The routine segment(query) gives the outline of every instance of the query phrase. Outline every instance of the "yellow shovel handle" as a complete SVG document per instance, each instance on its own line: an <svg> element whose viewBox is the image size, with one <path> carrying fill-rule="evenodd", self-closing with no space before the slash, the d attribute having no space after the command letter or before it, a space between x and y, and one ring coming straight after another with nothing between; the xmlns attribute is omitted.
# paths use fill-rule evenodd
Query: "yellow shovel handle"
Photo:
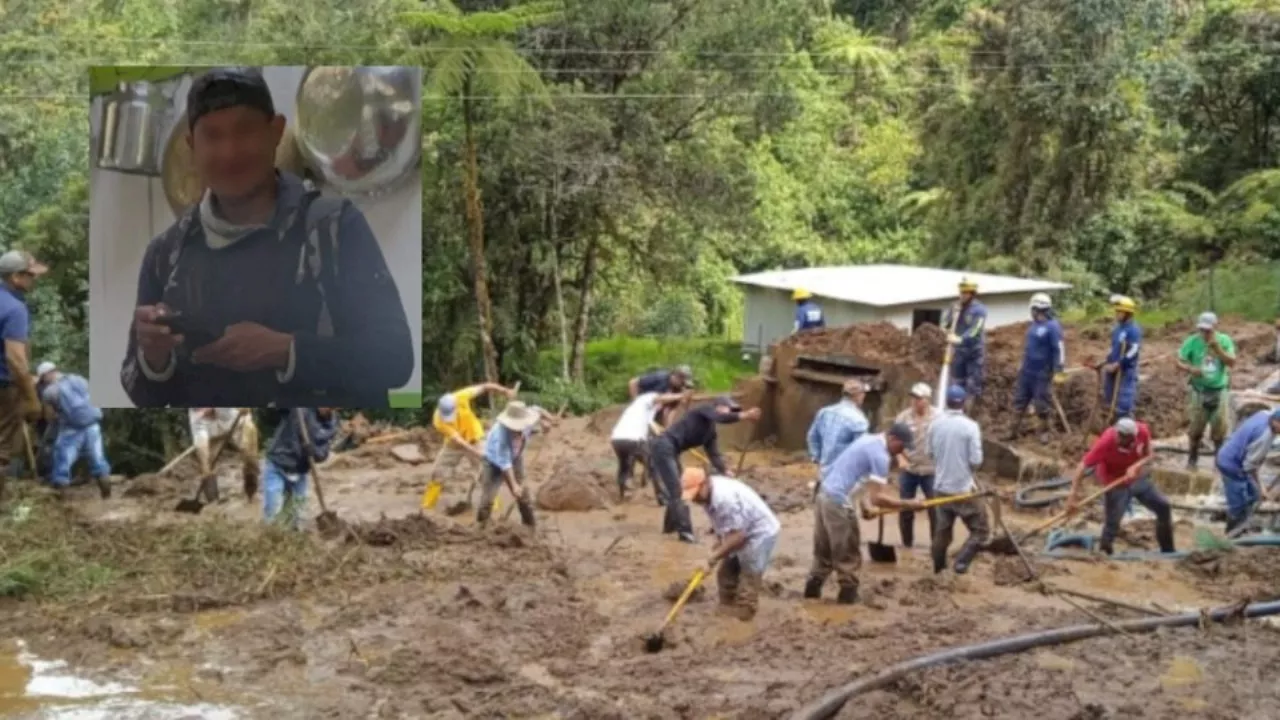
<svg viewBox="0 0 1280 720"><path fill-rule="evenodd" d="M696 589L704 580L706 573L706 569L699 569L695 574L664 620L663 625L664 630L673 620L686 603Z"/></svg>
<svg viewBox="0 0 1280 720"><path fill-rule="evenodd" d="M960 502L985 496L991 493L976 492L959 495L928 499L923 503L924 509ZM896 509L877 509L866 514L866 519L874 519L886 515L899 513L904 511Z"/></svg>

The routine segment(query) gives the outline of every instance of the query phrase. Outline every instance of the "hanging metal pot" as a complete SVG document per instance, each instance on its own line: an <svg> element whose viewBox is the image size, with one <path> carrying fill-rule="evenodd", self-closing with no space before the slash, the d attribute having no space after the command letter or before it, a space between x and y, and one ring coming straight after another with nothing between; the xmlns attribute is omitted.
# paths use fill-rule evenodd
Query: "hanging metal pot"
<svg viewBox="0 0 1280 720"><path fill-rule="evenodd" d="M104 117L103 147L100 153L100 166L124 173L154 176L160 174L157 141L168 115L166 98L151 83L145 82L122 83L120 91L114 99L114 110L109 101L107 112L115 117Z"/></svg>
<svg viewBox="0 0 1280 720"><path fill-rule="evenodd" d="M325 185L347 197L372 197L390 192L418 173L421 153L421 69L397 66L360 66L356 67L308 67L299 87L297 98L298 145L303 155Z"/></svg>
<svg viewBox="0 0 1280 720"><path fill-rule="evenodd" d="M97 151L95 155L97 167L103 169L113 169L115 158L115 139L119 121L119 108L121 100L124 96L123 84L118 90L105 96L101 106L99 128L97 139Z"/></svg>
<svg viewBox="0 0 1280 720"><path fill-rule="evenodd" d="M175 216L179 216L203 197L205 186L196 169L188 140L190 133L187 115L184 110L173 123L163 144L161 171L162 184L167 201ZM297 145L295 134L291 127L286 127L276 151L276 168L304 178L308 171L306 163Z"/></svg>

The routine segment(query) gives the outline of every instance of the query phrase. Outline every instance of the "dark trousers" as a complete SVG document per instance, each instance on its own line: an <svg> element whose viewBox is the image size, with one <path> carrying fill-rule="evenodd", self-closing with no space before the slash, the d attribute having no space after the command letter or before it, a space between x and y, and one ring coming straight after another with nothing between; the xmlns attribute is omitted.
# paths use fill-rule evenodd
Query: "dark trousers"
<svg viewBox="0 0 1280 720"><path fill-rule="evenodd" d="M935 498L933 474L921 475L904 471L899 474L900 495L901 499L914 499L918 490L927 499ZM904 547L913 547L915 511L904 511L899 514L899 526L900 534ZM932 538L936 531L936 518L933 510L926 510L926 515L928 519L929 531L929 537Z"/></svg>
<svg viewBox="0 0 1280 720"><path fill-rule="evenodd" d="M647 454L647 445L646 441L622 440L612 440L611 444L618 460L617 481L619 492L619 497L624 497L630 481L633 476L635 463L638 461L648 465ZM662 493L655 491L660 499Z"/></svg>
<svg viewBox="0 0 1280 720"><path fill-rule="evenodd" d="M649 452L651 477L655 474L662 485L666 500L663 528L663 533L685 533L692 534L692 525L688 505L682 500L681 481L681 469L678 450L670 439L663 435L651 442Z"/></svg>
<svg viewBox="0 0 1280 720"><path fill-rule="evenodd" d="M1028 369L1024 368L1019 373L1016 384L1013 404L1014 410L1020 414L1024 413L1028 406L1034 404L1037 415L1042 419L1047 419L1052 409L1052 397L1051 393L1052 369Z"/></svg>
<svg viewBox="0 0 1280 720"><path fill-rule="evenodd" d="M935 572L945 568L948 550L952 542L954 525L957 519L962 521L970 535L955 557L956 564L967 566L974 558L982 545L986 543L989 537L989 529L985 511L980 500L967 500L933 508L938 520L932 544L932 556ZM939 498L948 497L948 494L938 494Z"/></svg>
<svg viewBox="0 0 1280 720"><path fill-rule="evenodd" d="M482 492L477 513L477 523L482 524L487 522L492 512L493 502L500 492L505 482L504 472L487 460L484 464L482 479ZM516 498L517 507L523 524L529 527L534 527L536 522L532 506L530 491L525 482L525 475L521 456L517 456L513 461L513 471L517 480L522 484L522 491L520 497Z"/></svg>
<svg viewBox="0 0 1280 720"><path fill-rule="evenodd" d="M1156 537L1162 553L1174 552L1175 548L1174 543L1171 507L1168 501L1151 481L1148 473L1128 486L1113 489L1104 494L1105 513L1100 545L1103 552L1110 554L1124 514L1128 507L1130 500L1136 500L1156 515Z"/></svg>
<svg viewBox="0 0 1280 720"><path fill-rule="evenodd" d="M16 457L23 457L22 443L23 421L22 395L17 386L5 382L0 388L0 501L4 500L5 484L10 471L10 463Z"/></svg>

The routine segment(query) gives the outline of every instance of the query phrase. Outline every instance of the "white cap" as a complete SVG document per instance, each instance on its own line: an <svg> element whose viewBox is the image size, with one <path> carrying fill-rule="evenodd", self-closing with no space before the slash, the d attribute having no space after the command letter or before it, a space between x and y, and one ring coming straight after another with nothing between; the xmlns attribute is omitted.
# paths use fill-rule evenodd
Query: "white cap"
<svg viewBox="0 0 1280 720"><path fill-rule="evenodd" d="M38 366L36 372L37 378L41 377L48 373L57 370L56 366L53 362L47 361L43 361Z"/></svg>
<svg viewBox="0 0 1280 720"><path fill-rule="evenodd" d="M1046 293L1041 292L1033 294L1030 300L1030 309L1041 310L1050 309L1052 306L1052 302L1051 297Z"/></svg>
<svg viewBox="0 0 1280 720"><path fill-rule="evenodd" d="M1137 424L1135 420L1126 417L1119 420L1115 423L1115 429L1118 434L1126 436L1136 436L1138 429Z"/></svg>
<svg viewBox="0 0 1280 720"><path fill-rule="evenodd" d="M1211 312L1204 312L1199 317L1197 321L1197 328L1200 330L1212 330L1218 325L1218 319L1215 313Z"/></svg>
<svg viewBox="0 0 1280 720"><path fill-rule="evenodd" d="M913 397L920 398L932 398L932 391L929 385L922 382L918 382L912 386L910 393Z"/></svg>

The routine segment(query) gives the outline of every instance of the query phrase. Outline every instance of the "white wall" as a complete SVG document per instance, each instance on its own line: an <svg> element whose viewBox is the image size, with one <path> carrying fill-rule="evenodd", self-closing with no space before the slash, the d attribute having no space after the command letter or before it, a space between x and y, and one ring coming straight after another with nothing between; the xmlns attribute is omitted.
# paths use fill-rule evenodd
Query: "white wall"
<svg viewBox="0 0 1280 720"><path fill-rule="evenodd" d="M133 407L118 379L136 298L136 284L141 261L148 242L174 222L160 179L92 168L90 179L90 386L95 403L102 407ZM401 296L413 338L415 358L413 374L403 391L421 392L422 296L422 175L417 174L394 192L372 200L355 200L374 231ZM295 120L296 92L306 68L299 66L264 67L263 73L278 110L291 124ZM184 80L177 94L177 113L183 111L189 78ZM91 116L96 134L101 98L97 98Z"/></svg>
<svg viewBox="0 0 1280 720"><path fill-rule="evenodd" d="M794 322L794 304L788 291L744 285L744 319L743 342L744 348L755 348L762 336L764 347L791 334ZM827 327L839 327L865 322L888 321L908 331L912 328L913 311L919 309L945 310L955 301L951 299L908 306L881 308L817 297L825 313ZM988 308L988 327L993 328L1029 320L1028 307L1032 292L995 296L982 296L981 300Z"/></svg>

